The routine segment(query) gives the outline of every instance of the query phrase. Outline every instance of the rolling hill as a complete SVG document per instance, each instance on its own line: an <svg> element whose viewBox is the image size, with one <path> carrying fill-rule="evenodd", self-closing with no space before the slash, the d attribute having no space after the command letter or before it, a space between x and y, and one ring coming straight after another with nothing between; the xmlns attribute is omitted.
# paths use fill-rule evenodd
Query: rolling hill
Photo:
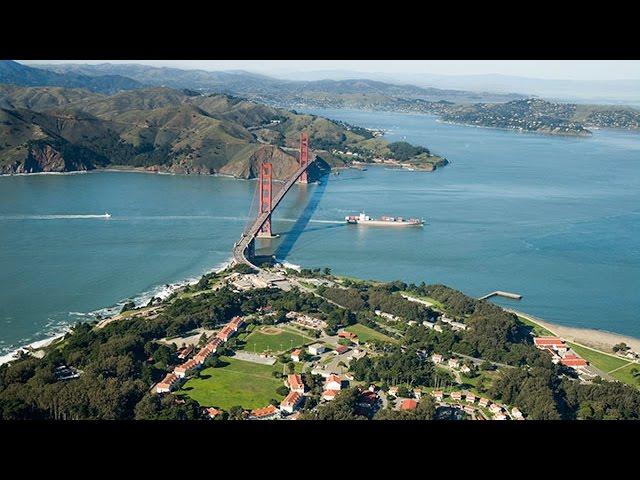
<svg viewBox="0 0 640 480"><path fill-rule="evenodd" d="M241 178L255 177L261 162L267 159L273 163L275 178L285 178L296 169L299 137L303 130L309 133L311 148L320 159L309 173L315 178L332 166L343 166L350 161L334 154L335 151L350 150L361 152L361 159L389 158L393 155L386 142L366 130L312 115L303 115L224 94L201 95L192 91L160 87L122 91L112 95L93 93L85 90L54 87L19 87L0 84L0 173L62 172L110 167L131 168L175 173L226 174ZM413 159L429 170L447 163L442 157L421 152Z"/></svg>

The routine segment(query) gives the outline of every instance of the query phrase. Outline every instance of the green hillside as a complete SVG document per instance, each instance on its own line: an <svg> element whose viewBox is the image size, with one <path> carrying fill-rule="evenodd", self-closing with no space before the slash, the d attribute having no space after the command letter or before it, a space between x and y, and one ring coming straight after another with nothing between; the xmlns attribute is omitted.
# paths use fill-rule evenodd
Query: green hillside
<svg viewBox="0 0 640 480"><path fill-rule="evenodd" d="M0 84L0 173L61 172L115 166L166 172L206 174L219 173L244 178L256 177L260 162L272 161L276 178L286 178L296 169L300 132L305 131L309 134L311 150L321 159L309 170L313 179L332 166L344 166L348 161L337 157L330 152L349 149L363 151L365 157L392 156L384 140L376 139L376 148L368 147L372 136L368 131L312 115L304 115L223 94L203 95L190 91L160 87L122 91L112 95L93 93L85 90L54 87L19 87ZM431 163L434 159L416 156L414 161Z"/></svg>

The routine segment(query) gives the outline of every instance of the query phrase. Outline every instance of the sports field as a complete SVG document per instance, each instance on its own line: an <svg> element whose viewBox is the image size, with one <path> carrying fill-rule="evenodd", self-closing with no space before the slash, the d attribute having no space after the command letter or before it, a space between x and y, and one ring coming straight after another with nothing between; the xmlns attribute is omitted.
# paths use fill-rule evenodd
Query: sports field
<svg viewBox="0 0 640 480"><path fill-rule="evenodd" d="M283 396L276 394L276 388L283 385L282 380L273 377L272 372L276 366L263 365L225 357L219 358L228 365L217 368L206 368L201 373L201 378L193 378L187 381L183 387L175 393L179 395L185 394L198 402L202 406L212 406L226 410L234 406L239 405L246 409L253 409L267 406L271 399L282 400Z"/></svg>
<svg viewBox="0 0 640 480"><path fill-rule="evenodd" d="M263 326L253 330L244 340L246 342L244 349L250 352L256 352L258 353L267 351L274 352L281 352L286 351L312 341L313 340L302 335L289 330L274 326Z"/></svg>

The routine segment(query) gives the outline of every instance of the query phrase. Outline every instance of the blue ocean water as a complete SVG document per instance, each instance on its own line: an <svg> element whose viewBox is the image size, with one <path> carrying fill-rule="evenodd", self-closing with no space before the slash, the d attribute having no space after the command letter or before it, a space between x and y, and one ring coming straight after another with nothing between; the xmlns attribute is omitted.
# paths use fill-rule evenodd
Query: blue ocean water
<svg viewBox="0 0 640 480"><path fill-rule="evenodd" d="M556 323L607 330L640 337L640 134L600 129L591 138L565 138L444 124L432 116L343 110L314 110L318 114L367 127L387 129L387 138L424 145L448 158L452 164L433 173L401 171L372 166L365 172L351 170L327 177L318 185L295 186L274 214L274 229L281 237L260 242L259 250L295 264L330 267L337 273L371 278L447 284L475 296L499 289L523 294L522 302L503 302ZM0 177L0 353L45 337L99 309L114 307L131 297L142 301L164 289L163 285L198 276L229 260L232 246L245 225L256 182L214 177L101 172L88 174ZM366 228L342 224L344 216L364 210L372 216L391 215L425 217L425 228L398 229ZM111 219L85 217L111 212Z"/></svg>

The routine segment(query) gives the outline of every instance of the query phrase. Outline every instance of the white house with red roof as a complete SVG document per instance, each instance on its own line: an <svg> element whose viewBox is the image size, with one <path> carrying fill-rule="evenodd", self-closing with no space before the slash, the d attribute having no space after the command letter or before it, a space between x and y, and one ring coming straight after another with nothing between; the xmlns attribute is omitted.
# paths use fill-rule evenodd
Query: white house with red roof
<svg viewBox="0 0 640 480"><path fill-rule="evenodd" d="M551 348L556 351L559 348L565 348L566 350L566 345L564 341L557 337L548 336L544 337L534 337L534 345L538 348L543 349L547 348Z"/></svg>
<svg viewBox="0 0 640 480"><path fill-rule="evenodd" d="M300 349L296 349L291 352L291 359L295 362L300 362L302 354L302 350Z"/></svg>
<svg viewBox="0 0 640 480"><path fill-rule="evenodd" d="M254 420L267 420L276 419L281 417L281 413L279 409L273 405L269 405L262 408L255 409L251 411L248 418Z"/></svg>
<svg viewBox="0 0 640 480"><path fill-rule="evenodd" d="M342 380L338 375L332 374L327 377L327 378L325 382L324 389L327 390L333 390L337 391L341 390L342 386Z"/></svg>
<svg viewBox="0 0 640 480"><path fill-rule="evenodd" d="M303 382L302 378L300 374L290 374L287 378L285 385L291 390L299 393L304 395L305 386Z"/></svg>
<svg viewBox="0 0 640 480"><path fill-rule="evenodd" d="M160 394L164 393L168 393L172 391L175 387L178 381L178 377L173 373L168 373L163 379L163 380L156 385L156 392Z"/></svg>
<svg viewBox="0 0 640 480"><path fill-rule="evenodd" d="M328 401L333 400L339 393L339 391L335 390L325 390L322 395L322 399Z"/></svg>
<svg viewBox="0 0 640 480"><path fill-rule="evenodd" d="M303 397L300 393L294 391L290 391L290 392L280 404L280 409L285 412L289 413L293 413L298 407L302 401Z"/></svg>

